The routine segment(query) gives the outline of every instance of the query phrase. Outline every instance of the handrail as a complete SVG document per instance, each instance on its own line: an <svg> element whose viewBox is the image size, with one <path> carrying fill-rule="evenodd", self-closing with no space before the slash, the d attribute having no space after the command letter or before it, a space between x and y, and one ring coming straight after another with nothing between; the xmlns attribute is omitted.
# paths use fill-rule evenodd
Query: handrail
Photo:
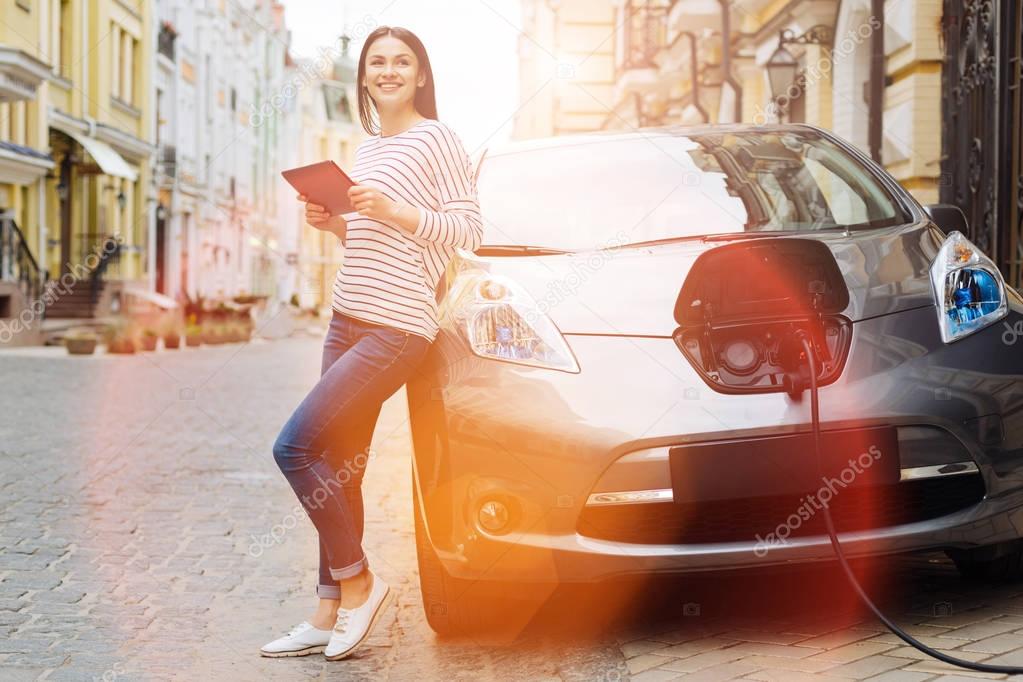
<svg viewBox="0 0 1023 682"><path fill-rule="evenodd" d="M30 304L39 299L45 282L48 278L48 273L40 268L31 251L23 234L10 214L0 212L0 280L17 281Z"/></svg>

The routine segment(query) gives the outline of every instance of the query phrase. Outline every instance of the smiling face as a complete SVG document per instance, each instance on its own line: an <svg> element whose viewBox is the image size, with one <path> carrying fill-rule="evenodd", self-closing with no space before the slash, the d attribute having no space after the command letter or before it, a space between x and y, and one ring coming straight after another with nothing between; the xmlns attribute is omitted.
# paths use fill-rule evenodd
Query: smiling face
<svg viewBox="0 0 1023 682"><path fill-rule="evenodd" d="M420 72L419 61L410 47L403 41L389 35L385 35L375 41L370 47L366 56L364 85L378 108L399 109L413 101L418 87L425 85L426 76Z"/></svg>

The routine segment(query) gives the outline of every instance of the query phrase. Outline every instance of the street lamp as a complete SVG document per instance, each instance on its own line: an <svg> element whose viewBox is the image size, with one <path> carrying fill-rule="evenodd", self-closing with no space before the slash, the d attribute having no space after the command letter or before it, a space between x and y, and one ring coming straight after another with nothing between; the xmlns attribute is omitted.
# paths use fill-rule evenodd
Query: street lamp
<svg viewBox="0 0 1023 682"><path fill-rule="evenodd" d="M127 201L127 198L123 191L120 191L116 198L118 205L121 211L125 209Z"/></svg>
<svg viewBox="0 0 1023 682"><path fill-rule="evenodd" d="M773 101L777 101L783 97L792 98L789 92L796 83L797 75L800 67L799 62L796 58L785 46L789 44L832 46L834 39L834 32L832 28L826 25L820 24L812 27L804 33L797 37L791 29L780 30L778 47L772 55L766 64L766 68Z"/></svg>
<svg viewBox="0 0 1023 682"><path fill-rule="evenodd" d="M795 56L785 48L781 43L767 62L766 67L768 78L773 100L777 100L787 93L794 83L799 67L799 63Z"/></svg>

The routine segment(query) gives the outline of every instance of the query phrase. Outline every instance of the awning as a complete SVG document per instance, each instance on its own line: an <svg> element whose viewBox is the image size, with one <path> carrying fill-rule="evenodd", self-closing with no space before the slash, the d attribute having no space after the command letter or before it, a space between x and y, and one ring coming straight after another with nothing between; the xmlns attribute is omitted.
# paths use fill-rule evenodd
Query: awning
<svg viewBox="0 0 1023 682"><path fill-rule="evenodd" d="M77 141L90 155L105 174L127 179L134 182L138 180L138 172L131 167L120 154L107 144L97 139L76 131L72 131L61 128L61 130Z"/></svg>

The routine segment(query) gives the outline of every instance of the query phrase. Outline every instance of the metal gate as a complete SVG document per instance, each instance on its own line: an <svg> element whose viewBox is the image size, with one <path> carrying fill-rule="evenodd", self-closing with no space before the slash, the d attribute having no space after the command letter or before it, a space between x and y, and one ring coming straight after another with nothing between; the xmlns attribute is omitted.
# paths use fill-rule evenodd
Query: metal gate
<svg viewBox="0 0 1023 682"><path fill-rule="evenodd" d="M1020 0L944 0L943 32L945 57L942 79L943 92L941 201L960 206L966 214L970 227L970 238L997 262L1010 282L1018 287L1023 283L1023 114L1023 5Z"/></svg>

